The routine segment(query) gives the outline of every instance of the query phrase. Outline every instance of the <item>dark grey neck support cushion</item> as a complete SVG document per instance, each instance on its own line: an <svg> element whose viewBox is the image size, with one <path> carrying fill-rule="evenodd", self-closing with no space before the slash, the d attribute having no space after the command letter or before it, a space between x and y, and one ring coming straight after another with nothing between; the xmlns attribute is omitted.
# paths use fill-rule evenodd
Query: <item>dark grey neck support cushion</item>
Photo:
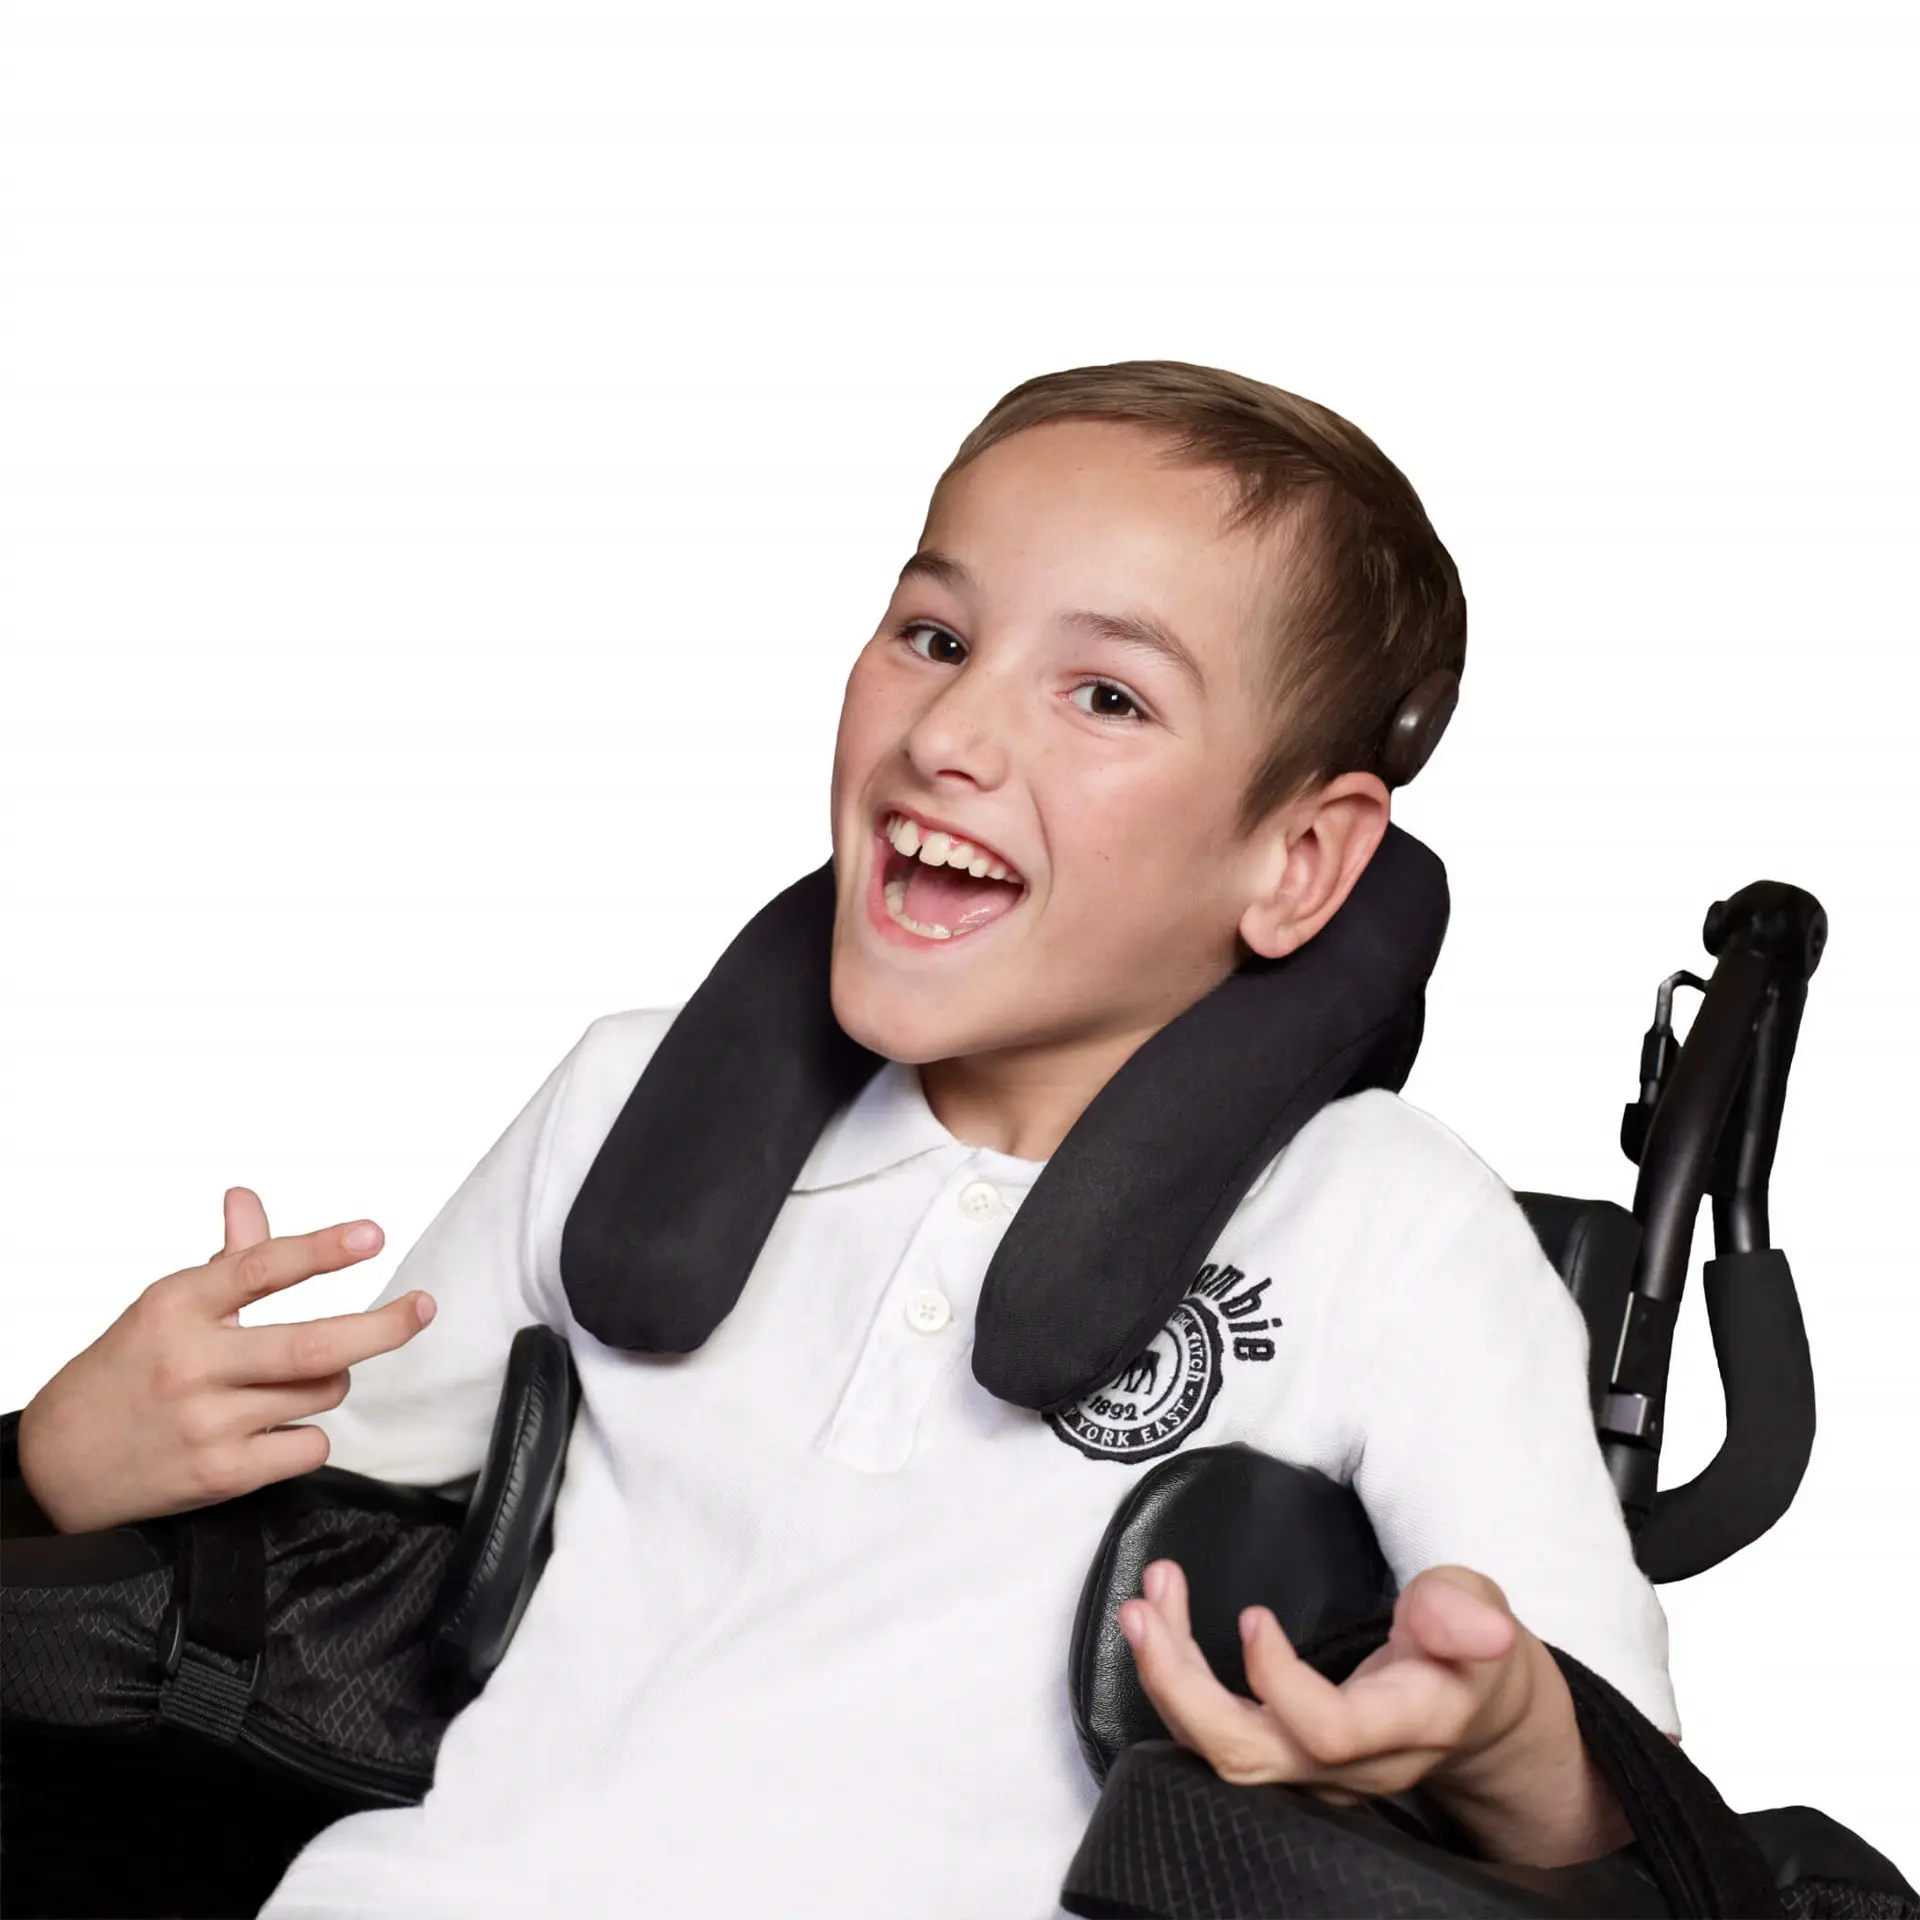
<svg viewBox="0 0 1920 1920"><path fill-rule="evenodd" d="M1057 1150L1006 1232L986 1276L976 1318L973 1373L999 1399L1047 1413L1067 1406L1120 1373L1156 1336L1254 1180L1274 1155L1329 1101L1368 1086L1400 1087L1419 1044L1425 989L1444 935L1449 903L1442 863L1421 844L1392 826L1346 903L1315 939L1279 961L1251 960L1144 1044L1096 1096ZM828 994L834 895L830 863L785 890L747 924L673 1022L602 1145L563 1227L560 1270L574 1318L600 1342L625 1350L683 1354L700 1347L738 1300L783 1202L826 1123L882 1065L837 1025Z"/></svg>

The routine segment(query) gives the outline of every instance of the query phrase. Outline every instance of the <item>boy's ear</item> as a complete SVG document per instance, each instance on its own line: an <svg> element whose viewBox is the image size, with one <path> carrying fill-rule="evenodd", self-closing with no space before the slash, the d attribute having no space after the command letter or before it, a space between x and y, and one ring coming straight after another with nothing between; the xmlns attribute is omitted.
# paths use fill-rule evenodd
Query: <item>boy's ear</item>
<svg viewBox="0 0 1920 1920"><path fill-rule="evenodd" d="M1281 809L1258 832L1266 846L1257 895L1242 916L1239 932L1252 953L1278 959L1306 942L1336 914L1380 844L1390 820L1390 791L1376 775L1355 772L1341 775L1312 794Z"/></svg>

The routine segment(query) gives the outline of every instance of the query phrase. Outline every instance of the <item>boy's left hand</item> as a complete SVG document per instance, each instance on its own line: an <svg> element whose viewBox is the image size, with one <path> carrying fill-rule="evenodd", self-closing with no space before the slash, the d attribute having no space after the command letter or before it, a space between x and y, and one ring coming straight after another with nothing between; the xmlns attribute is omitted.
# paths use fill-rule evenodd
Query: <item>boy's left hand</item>
<svg viewBox="0 0 1920 1920"><path fill-rule="evenodd" d="M1423 1779L1468 1766L1528 1719L1539 1671L1533 1649L1545 1650L1515 1619L1498 1585L1467 1568L1443 1566L1426 1569L1408 1584L1397 1601L1389 1640L1337 1687L1297 1656L1269 1608L1247 1607L1240 1620L1247 1677L1257 1701L1233 1693L1216 1678L1190 1631L1185 1576L1176 1562L1161 1559L1144 1570L1145 1599L1127 1600L1118 1611L1145 1689L1174 1738L1207 1759L1224 1779L1236 1784L1295 1783L1341 1805L1405 1790Z"/></svg>

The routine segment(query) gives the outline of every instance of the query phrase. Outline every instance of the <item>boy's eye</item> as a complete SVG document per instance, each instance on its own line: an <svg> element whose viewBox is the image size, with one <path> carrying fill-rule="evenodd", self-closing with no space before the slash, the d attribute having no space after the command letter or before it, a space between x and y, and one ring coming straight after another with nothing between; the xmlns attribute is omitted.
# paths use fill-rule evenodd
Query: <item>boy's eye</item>
<svg viewBox="0 0 1920 1920"><path fill-rule="evenodd" d="M901 636L915 653L938 664L957 664L966 655L965 643L949 631L930 622L920 621L911 623L901 630ZM929 644L926 648L919 644L922 635L928 639ZM935 651L944 642L951 651Z"/></svg>
<svg viewBox="0 0 1920 1920"><path fill-rule="evenodd" d="M1072 697L1078 702L1078 696L1084 693L1093 696L1090 701L1082 704L1082 709L1099 718L1126 720L1145 720L1147 716L1134 699L1124 688L1113 682L1094 680L1075 688Z"/></svg>
<svg viewBox="0 0 1920 1920"><path fill-rule="evenodd" d="M1123 721L1144 721L1150 718L1134 697L1120 684L1094 678L1073 689L1070 698L1092 717ZM947 629L929 621L913 621L899 629L899 638L918 656L936 664L960 664L967 656L967 644ZM1091 697L1084 702L1079 697L1084 694Z"/></svg>

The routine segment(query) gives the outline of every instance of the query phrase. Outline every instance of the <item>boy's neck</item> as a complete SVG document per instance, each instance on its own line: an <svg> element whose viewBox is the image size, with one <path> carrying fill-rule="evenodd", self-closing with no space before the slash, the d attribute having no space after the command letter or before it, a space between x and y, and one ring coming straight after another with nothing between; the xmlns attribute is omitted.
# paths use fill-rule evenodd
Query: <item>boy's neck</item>
<svg viewBox="0 0 1920 1920"><path fill-rule="evenodd" d="M1155 1029L1147 1028L1128 1034L1094 1036L1047 1046L961 1056L925 1063L917 1069L923 1094L938 1121L962 1143L1037 1162L1049 1159L1096 1094Z"/></svg>

